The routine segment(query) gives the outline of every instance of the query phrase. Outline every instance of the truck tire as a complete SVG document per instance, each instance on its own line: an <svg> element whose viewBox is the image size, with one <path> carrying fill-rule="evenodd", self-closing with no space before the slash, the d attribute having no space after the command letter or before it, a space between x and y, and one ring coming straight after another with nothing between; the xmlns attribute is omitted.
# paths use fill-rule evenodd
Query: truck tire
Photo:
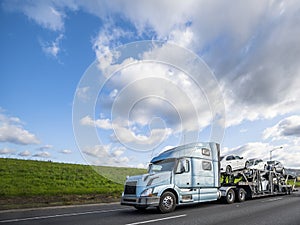
<svg viewBox="0 0 300 225"><path fill-rule="evenodd" d="M168 213L174 211L176 206L176 199L175 195L171 192L168 192L168 191L164 193L163 194L160 199L160 204L159 202L158 210L162 213Z"/></svg>
<svg viewBox="0 0 300 225"><path fill-rule="evenodd" d="M135 206L133 207L139 211L144 211L148 208L145 206Z"/></svg>
<svg viewBox="0 0 300 225"><path fill-rule="evenodd" d="M236 201L239 202L244 202L246 198L246 191L242 188L238 188L236 192Z"/></svg>
<svg viewBox="0 0 300 225"><path fill-rule="evenodd" d="M234 203L235 199L235 193L233 189L229 189L226 195L224 201L225 199L225 203L230 204Z"/></svg>

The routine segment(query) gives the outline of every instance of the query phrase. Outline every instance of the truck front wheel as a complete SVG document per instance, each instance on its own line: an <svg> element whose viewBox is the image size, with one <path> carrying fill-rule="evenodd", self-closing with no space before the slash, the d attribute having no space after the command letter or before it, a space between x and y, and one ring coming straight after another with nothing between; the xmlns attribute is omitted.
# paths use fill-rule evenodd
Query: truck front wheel
<svg viewBox="0 0 300 225"><path fill-rule="evenodd" d="M168 213L174 211L176 206L176 199L175 195L171 192L166 192L161 196L160 201L158 208L158 210L162 213Z"/></svg>

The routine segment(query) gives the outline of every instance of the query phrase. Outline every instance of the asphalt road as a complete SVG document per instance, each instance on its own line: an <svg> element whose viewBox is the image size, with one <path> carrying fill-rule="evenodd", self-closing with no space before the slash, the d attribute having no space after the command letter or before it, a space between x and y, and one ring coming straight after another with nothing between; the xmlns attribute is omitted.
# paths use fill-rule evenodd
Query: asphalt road
<svg viewBox="0 0 300 225"><path fill-rule="evenodd" d="M231 224L242 225L300 225L300 193L296 192L291 195L277 196L251 200L241 203L236 203L229 205L216 202L210 203L203 203L191 206L179 207L173 213L165 214L159 214L155 208L146 210L145 212L140 212L131 207L122 206L118 204L79 206L50 208L30 210L6 211L0 212L0 225L5 224L13 225L18 224L24 225L27 224L33 225L37 224L80 225L122 225L129 224L133 225L144 224L163 224L182 225L186 224L209 225L214 225L218 224L227 225Z"/></svg>

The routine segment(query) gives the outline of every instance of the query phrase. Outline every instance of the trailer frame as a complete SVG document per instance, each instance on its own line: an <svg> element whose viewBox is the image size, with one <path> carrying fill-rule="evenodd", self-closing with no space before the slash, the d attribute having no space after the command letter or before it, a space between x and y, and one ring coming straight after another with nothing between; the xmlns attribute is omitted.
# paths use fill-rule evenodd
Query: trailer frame
<svg viewBox="0 0 300 225"><path fill-rule="evenodd" d="M230 204L236 201L241 202L247 199L251 199L261 197L290 194L294 189L296 181L291 175L287 174L287 175L279 173L275 171L262 171L255 169L244 169L242 170L234 171L229 174L223 172L221 175L223 179L221 185L219 189L221 193L221 198L223 202ZM289 181L291 177L293 180L293 184L288 184L288 180Z"/></svg>

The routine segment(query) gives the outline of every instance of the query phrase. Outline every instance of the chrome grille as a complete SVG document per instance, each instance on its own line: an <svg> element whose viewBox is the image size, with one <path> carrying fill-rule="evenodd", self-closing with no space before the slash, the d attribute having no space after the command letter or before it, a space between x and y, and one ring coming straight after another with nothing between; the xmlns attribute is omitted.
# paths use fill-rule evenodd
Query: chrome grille
<svg viewBox="0 0 300 225"><path fill-rule="evenodd" d="M125 187L124 194L136 195L134 194L136 194L136 186L137 182L135 181L131 182L126 182Z"/></svg>

